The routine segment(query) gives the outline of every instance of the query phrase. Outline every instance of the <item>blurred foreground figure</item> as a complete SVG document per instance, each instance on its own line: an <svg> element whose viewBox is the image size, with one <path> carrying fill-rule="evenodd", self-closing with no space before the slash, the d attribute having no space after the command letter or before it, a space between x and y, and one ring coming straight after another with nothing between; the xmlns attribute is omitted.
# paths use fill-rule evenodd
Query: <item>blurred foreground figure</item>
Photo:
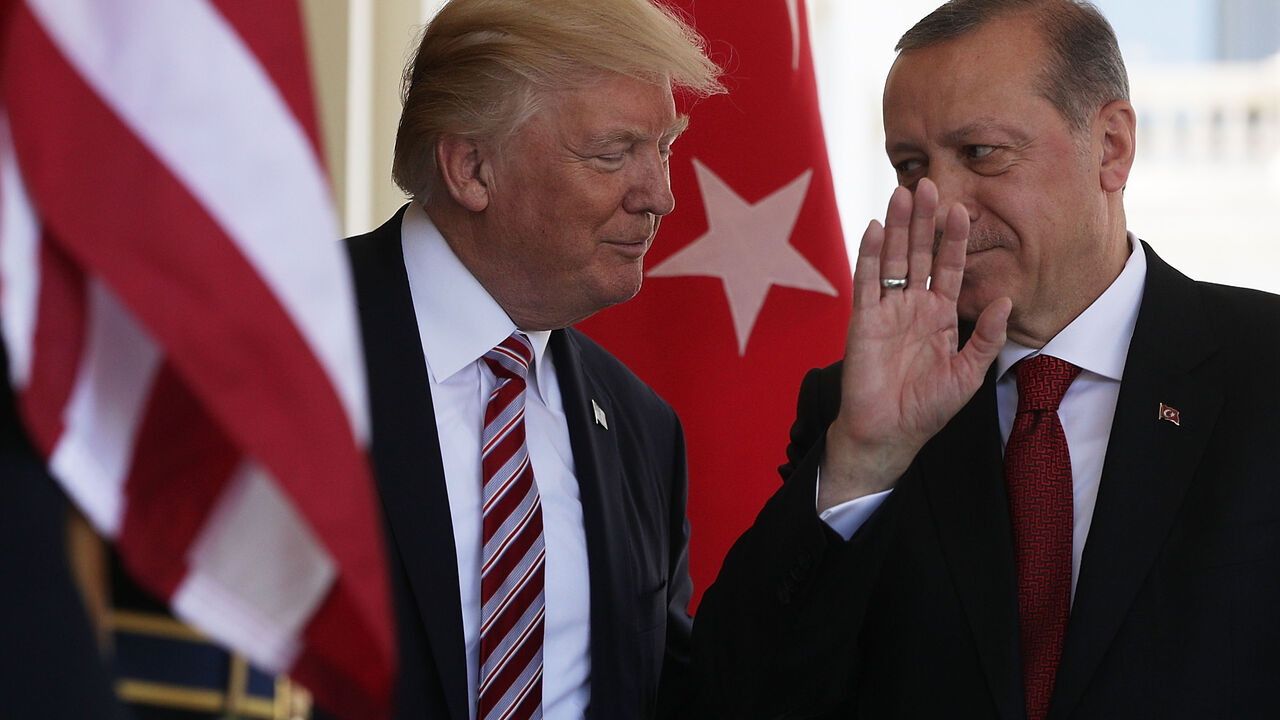
<svg viewBox="0 0 1280 720"><path fill-rule="evenodd" d="M369 416L353 284L323 168L298 2L221 3L204 0L112 4L82 0L17 0L0 4L0 338L6 362L0 382L12 394L14 417L0 471L15 504L4 507L34 536L76 517L73 546L91 550L73 565L103 637L129 623L107 611L106 550L88 539L97 533L145 595L199 629L196 651L208 661L199 670L227 673L233 662L205 639L312 688L327 707L349 719L389 716L395 657L391 597L376 496L368 460ZM147 704L161 695L187 695L180 708L238 714L233 683L182 672L152 645L116 639L120 695ZM54 493L30 485L56 480L76 511L43 512ZM55 657L62 635L50 633L45 653L15 656L17 664ZM49 574L65 571L60 544L45 544ZM54 706L24 717L61 717ZM69 716L90 717L95 708L87 705ZM273 707L278 695L253 693ZM68 632L84 623L67 615Z"/></svg>
<svg viewBox="0 0 1280 720"><path fill-rule="evenodd" d="M5 588L3 610L0 614L0 637L5 638L0 656L0 716L19 718L70 718L122 720L128 716L114 698L107 669L68 562L67 537L69 504L33 449L20 424L9 386L0 382L0 584ZM0 346L0 370L7 369L7 358Z"/></svg>

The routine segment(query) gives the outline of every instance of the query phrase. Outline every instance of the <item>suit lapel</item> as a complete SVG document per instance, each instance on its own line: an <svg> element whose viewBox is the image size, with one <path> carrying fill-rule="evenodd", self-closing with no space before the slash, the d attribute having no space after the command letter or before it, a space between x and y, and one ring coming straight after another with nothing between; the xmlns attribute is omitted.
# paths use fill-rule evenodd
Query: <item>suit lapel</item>
<svg viewBox="0 0 1280 720"><path fill-rule="evenodd" d="M350 246L358 291L373 423L373 452L381 500L388 521L391 561L398 559L407 577L407 606L400 608L400 622L422 622L453 719L460 720L468 718L464 642L453 531L428 376L404 264L400 232L403 209L393 219L369 235L353 239ZM402 673L401 682L421 682ZM404 613L417 614L417 618L403 617Z"/></svg>
<svg viewBox="0 0 1280 720"><path fill-rule="evenodd" d="M568 426L577 479L579 484L588 554L591 600L591 701L587 717L600 719L632 716L635 706L630 706L622 683L627 675L623 668L632 667L626 636L620 635L618 628L635 627L633 596L639 591L633 587L628 535L619 479L622 475L615 433L596 420L596 406L603 413L604 423L615 416L612 397L604 386L593 378L581 355L573 330L559 330L552 334L551 345Z"/></svg>
<svg viewBox="0 0 1280 720"><path fill-rule="evenodd" d="M1127 358L1090 531L1083 554L1075 598L1058 673L1050 717L1067 717L1076 705L1125 618L1134 599L1151 570L1172 525L1213 428L1223 398L1212 388L1189 372L1214 350L1217 343L1193 282L1167 265L1146 247L1148 269L1142 304ZM1160 403L1178 409L1181 425L1160 418Z"/></svg>
<svg viewBox="0 0 1280 720"><path fill-rule="evenodd" d="M1013 545L1003 475L1003 463L995 396L995 373L993 369L975 396L928 445L920 457L925 488L947 562L963 606L970 621L972 632L1000 717L1013 719L1023 714Z"/></svg>

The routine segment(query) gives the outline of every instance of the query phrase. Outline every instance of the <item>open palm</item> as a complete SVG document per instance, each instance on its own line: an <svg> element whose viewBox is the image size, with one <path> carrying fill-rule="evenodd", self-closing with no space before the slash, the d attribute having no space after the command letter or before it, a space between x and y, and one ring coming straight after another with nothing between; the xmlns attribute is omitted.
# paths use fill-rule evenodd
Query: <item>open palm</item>
<svg viewBox="0 0 1280 720"><path fill-rule="evenodd" d="M891 487L928 439L945 425L980 387L986 371L1004 343L1010 303L1006 297L995 301L980 315L975 331L963 349L958 348L957 301L963 276L969 221L965 209L957 204L947 212L943 235L934 252L938 191L930 180L922 179L914 196L905 188L898 188L891 198L884 226L873 221L863 236L854 272L854 298L843 369L841 411L827 434L827 453L823 464L820 508ZM904 289L885 287L882 279L906 278Z"/></svg>

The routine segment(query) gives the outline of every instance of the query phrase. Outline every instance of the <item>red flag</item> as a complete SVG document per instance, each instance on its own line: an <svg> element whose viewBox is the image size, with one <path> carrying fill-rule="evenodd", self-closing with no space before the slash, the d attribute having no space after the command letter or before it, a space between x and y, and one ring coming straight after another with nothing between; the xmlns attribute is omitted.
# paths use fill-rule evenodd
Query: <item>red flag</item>
<svg viewBox="0 0 1280 720"><path fill-rule="evenodd" d="M780 483L774 470L781 462L799 383L806 369L831 363L842 355L850 300L850 277L818 110L815 80L803 0L772 0L747 6L732 0L685 0L683 5L726 73L728 92L687 108L693 123L676 144L670 171L678 209L665 219L646 261L646 282L636 298L584 322L581 327L616 354L676 408L687 434L690 476L691 565L698 598L718 572L724 554Z"/></svg>
<svg viewBox="0 0 1280 720"><path fill-rule="evenodd" d="M352 287L320 155L299 10L294 2L11 0L0 3L0 323L21 414L56 478L103 535L115 542L126 567L179 615L269 670L291 672L325 707L350 718L388 715L394 658L389 595L372 483L361 447L368 439L368 412Z"/></svg>

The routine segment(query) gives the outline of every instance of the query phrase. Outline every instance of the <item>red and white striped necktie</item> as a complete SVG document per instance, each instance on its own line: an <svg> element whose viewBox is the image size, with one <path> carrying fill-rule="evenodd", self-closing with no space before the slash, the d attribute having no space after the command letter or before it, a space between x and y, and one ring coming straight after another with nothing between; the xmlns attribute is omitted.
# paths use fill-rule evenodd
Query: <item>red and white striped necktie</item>
<svg viewBox="0 0 1280 720"><path fill-rule="evenodd" d="M482 358L497 380L488 400L482 436L483 518L483 563L481 571L481 624L478 718L482 720L531 720L541 718L544 618L544 577L545 551L540 500L527 451L524 420L526 377L533 354L529 338L517 331Z"/></svg>

